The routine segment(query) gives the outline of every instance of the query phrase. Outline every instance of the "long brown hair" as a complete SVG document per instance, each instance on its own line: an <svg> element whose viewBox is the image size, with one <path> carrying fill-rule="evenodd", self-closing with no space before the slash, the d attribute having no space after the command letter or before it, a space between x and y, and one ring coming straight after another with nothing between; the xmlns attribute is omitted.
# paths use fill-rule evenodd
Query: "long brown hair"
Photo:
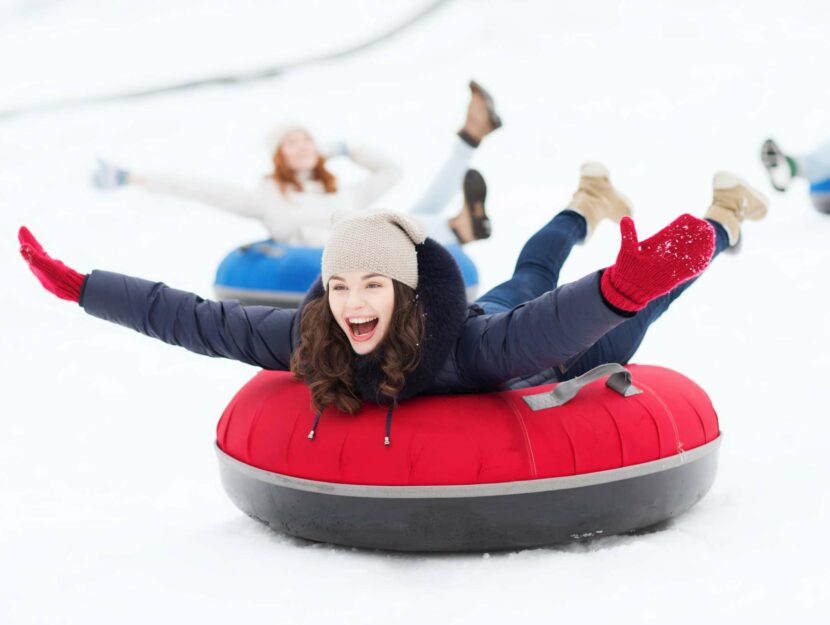
<svg viewBox="0 0 830 625"><path fill-rule="evenodd" d="M348 340L331 312L326 294L305 305L300 322L300 342L291 359L291 370L297 379L304 381L310 387L313 408L318 412L333 404L342 411L353 415L361 408L362 402L355 381L355 357ZM382 375L379 391L394 401L405 385L407 375L415 370L420 360L420 347L425 331L424 315L414 290L393 279L395 303L389 327L383 341L369 357L379 358Z"/></svg>
<svg viewBox="0 0 830 625"><path fill-rule="evenodd" d="M298 192L303 192L303 187L302 182L298 179L296 171L290 168L287 164L281 148L277 148L272 157L274 171L269 177L275 180L284 195L289 187ZM320 155L312 171L311 176L312 180L319 181L323 186L326 193L335 193L337 189L336 177L328 171L325 166L325 158Z"/></svg>

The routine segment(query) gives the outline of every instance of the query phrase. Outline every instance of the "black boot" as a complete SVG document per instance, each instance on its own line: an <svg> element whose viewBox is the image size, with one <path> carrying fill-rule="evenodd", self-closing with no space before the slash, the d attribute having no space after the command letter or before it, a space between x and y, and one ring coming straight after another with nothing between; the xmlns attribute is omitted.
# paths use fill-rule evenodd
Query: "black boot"
<svg viewBox="0 0 830 625"><path fill-rule="evenodd" d="M480 94L484 100L486 105L490 123L492 130L495 130L501 127L503 123L499 115L496 113L494 100L489 92L478 83L475 81L470 81L469 86L472 92Z"/></svg>
<svg viewBox="0 0 830 625"><path fill-rule="evenodd" d="M450 220L449 224L459 242L465 244L477 240L486 239L491 236L491 223L486 213L485 204L487 190L484 178L477 170L469 169L465 175L463 184L464 204L462 211L454 219Z"/></svg>

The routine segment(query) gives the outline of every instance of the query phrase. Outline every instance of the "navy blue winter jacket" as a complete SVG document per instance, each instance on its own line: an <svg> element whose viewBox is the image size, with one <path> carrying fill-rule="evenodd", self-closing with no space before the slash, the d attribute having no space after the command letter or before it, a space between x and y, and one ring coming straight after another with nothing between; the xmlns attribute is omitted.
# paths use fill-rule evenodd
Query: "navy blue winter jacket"
<svg viewBox="0 0 830 625"><path fill-rule="evenodd" d="M467 306L463 279L453 259L441 246L430 239L417 247L419 274L418 296L426 313L426 333L419 368L410 375L398 400L422 393L432 394L495 391L512 379L529 376L572 360L626 318L606 306L600 294L599 272L560 287L505 313L486 315L476 305ZM318 279L298 311L264 306L243 306L236 301L215 302L157 283L110 272L94 271L86 279L80 302L86 312L200 354L235 359L264 369L289 370L291 354L299 342L299 321L302 308L308 300L326 296ZM383 402L378 390L381 375L377 357L356 355L356 383L364 400Z"/></svg>

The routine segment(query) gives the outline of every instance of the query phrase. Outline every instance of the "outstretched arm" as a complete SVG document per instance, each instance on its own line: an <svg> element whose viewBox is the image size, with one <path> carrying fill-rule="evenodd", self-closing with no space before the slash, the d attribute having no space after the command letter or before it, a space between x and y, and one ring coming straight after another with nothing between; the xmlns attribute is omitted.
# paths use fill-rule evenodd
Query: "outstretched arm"
<svg viewBox="0 0 830 625"><path fill-rule="evenodd" d="M507 312L473 317L464 326L456 354L457 362L463 376L475 386L491 387L500 385L514 378L528 376L552 367L563 365L586 350L604 335L627 318L607 305L600 294L600 272L595 273L546 293Z"/></svg>
<svg viewBox="0 0 830 625"><path fill-rule="evenodd" d="M216 302L203 299L194 294L170 288L165 285L110 272L96 271L84 276L49 256L27 229L20 228L21 253L44 288L61 298L77 302L91 315L131 328L144 334L203 355L233 359L266 369L289 370L292 348L292 332L297 311L260 306L243 307L236 301Z"/></svg>
<svg viewBox="0 0 830 625"><path fill-rule="evenodd" d="M169 195L206 204L249 218L262 218L269 202L279 201L278 194L266 194L263 189L247 189L205 178L168 174L137 174L129 173L130 184L138 185L154 193Z"/></svg>
<svg viewBox="0 0 830 625"><path fill-rule="evenodd" d="M93 176L93 184L100 189L107 190L129 185L140 186L154 193L170 195L211 205L245 217L258 218L262 217L269 202L279 201L265 196L261 189L249 190L234 185L218 182L211 179L171 174L142 174L124 169L100 158Z"/></svg>
<svg viewBox="0 0 830 625"><path fill-rule="evenodd" d="M549 368L563 365L586 350L606 333L642 309L651 301L699 274L708 266L714 251L714 231L709 223L685 214L649 239L639 242L632 219L625 217L621 223L622 246L613 266L547 293L508 312L471 318L466 324L455 356L464 376L476 384L496 385L517 377L525 377Z"/></svg>

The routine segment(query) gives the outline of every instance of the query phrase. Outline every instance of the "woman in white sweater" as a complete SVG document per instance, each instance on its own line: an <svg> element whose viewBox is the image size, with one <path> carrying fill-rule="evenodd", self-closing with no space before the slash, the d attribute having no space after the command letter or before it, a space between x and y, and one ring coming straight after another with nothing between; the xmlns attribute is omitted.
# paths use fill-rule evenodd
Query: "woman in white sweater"
<svg viewBox="0 0 830 625"><path fill-rule="evenodd" d="M401 170L393 161L367 147L339 145L330 149L320 149L306 128L289 125L277 131L272 138L273 171L257 188L248 189L203 178L166 174L146 174L127 171L100 160L94 179L96 187L109 189L129 184L140 186L152 192L188 199L215 206L242 216L261 220L274 241L289 244L322 248L328 238L333 217L369 208L401 178ZM409 211L425 224L431 236L442 243L465 243L490 236L489 221L484 210L485 184L477 172L468 172L469 163L481 140L501 125L490 95L475 82L470 82L471 97L465 122L449 156L437 172L426 192ZM363 180L351 185L340 185L326 167L327 158L346 156L369 172ZM464 179L465 203L460 213L449 220L440 215Z"/></svg>

